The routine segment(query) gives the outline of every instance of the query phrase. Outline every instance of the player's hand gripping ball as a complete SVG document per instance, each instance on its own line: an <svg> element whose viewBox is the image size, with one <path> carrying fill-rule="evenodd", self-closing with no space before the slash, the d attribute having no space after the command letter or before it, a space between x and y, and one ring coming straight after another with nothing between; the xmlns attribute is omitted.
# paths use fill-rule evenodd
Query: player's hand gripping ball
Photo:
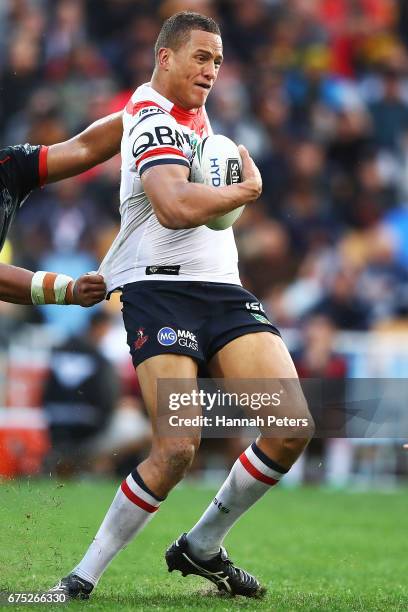
<svg viewBox="0 0 408 612"><path fill-rule="evenodd" d="M241 182L242 160L237 145L230 139L222 135L210 135L198 144L191 168L190 178L191 182L202 183L215 187L220 187ZM208 222L207 227L213 230L224 230L230 227L239 218L245 206L242 206L219 217L215 218Z"/></svg>

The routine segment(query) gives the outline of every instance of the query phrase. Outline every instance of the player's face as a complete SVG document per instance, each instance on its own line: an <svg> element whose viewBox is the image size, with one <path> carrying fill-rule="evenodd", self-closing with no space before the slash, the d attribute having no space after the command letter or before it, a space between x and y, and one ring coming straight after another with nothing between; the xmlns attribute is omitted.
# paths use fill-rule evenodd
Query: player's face
<svg viewBox="0 0 408 612"><path fill-rule="evenodd" d="M222 41L220 36L199 30L193 30L190 34L189 40L176 51L170 53L168 68L169 84L172 96L179 106L188 109L198 108L204 105L216 79L223 59L222 50Z"/></svg>

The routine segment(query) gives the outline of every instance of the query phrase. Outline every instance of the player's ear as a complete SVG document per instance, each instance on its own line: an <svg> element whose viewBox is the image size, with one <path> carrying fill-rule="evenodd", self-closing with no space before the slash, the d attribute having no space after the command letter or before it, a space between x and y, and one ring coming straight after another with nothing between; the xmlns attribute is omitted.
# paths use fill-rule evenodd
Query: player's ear
<svg viewBox="0 0 408 612"><path fill-rule="evenodd" d="M172 51L168 48L160 48L158 52L157 59L157 66L161 69L167 71L169 70L171 58Z"/></svg>

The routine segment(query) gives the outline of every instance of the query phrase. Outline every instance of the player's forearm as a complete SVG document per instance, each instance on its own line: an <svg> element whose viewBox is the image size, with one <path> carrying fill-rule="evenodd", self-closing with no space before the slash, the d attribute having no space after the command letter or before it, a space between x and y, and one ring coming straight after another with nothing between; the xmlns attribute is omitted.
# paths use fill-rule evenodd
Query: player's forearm
<svg viewBox="0 0 408 612"><path fill-rule="evenodd" d="M31 283L33 276L33 272L18 267L0 264L0 300L17 304L32 305L31 292Z"/></svg>
<svg viewBox="0 0 408 612"><path fill-rule="evenodd" d="M40 272L34 273L26 269L9 265L0 264L0 300L11 303L23 305L44 304L68 304L77 303L74 297L73 290L74 282L72 278L65 275L59 275L55 273Z"/></svg>
<svg viewBox="0 0 408 612"><path fill-rule="evenodd" d="M49 183L54 182L77 175L109 159L119 152L123 128L122 123L122 113L118 112L103 118L95 122L79 134L67 141L50 146L48 150L47 161L47 168L48 172L46 182Z"/></svg>
<svg viewBox="0 0 408 612"><path fill-rule="evenodd" d="M180 182L175 188L175 193L167 199L172 204L167 207L161 207L161 213L157 213L159 221L162 225L171 229L186 229L204 225L214 218L227 213L258 198L259 193L250 182L250 180L239 184L215 188L207 185L185 182Z"/></svg>

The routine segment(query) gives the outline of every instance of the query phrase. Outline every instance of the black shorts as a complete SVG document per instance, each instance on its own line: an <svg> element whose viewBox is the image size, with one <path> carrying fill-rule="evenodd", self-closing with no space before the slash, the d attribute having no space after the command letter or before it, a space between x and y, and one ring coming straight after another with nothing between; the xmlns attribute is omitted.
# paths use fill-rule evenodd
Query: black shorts
<svg viewBox="0 0 408 612"><path fill-rule="evenodd" d="M199 363L205 363L226 344L236 338L249 333L270 332L280 336L279 330L269 322L259 302L253 294L238 285L219 283L173 281L140 281L124 285L121 298L123 317L127 335L127 340L135 367L150 357L165 353L189 355Z"/></svg>

